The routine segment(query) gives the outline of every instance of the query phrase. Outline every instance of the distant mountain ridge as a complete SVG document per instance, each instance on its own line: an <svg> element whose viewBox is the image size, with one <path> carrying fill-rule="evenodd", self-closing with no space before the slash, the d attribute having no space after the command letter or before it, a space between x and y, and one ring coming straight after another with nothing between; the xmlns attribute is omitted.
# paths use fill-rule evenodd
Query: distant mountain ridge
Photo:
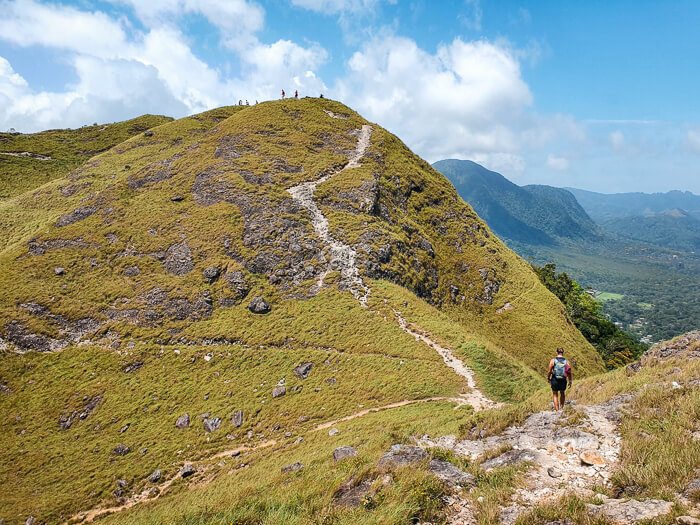
<svg viewBox="0 0 700 525"><path fill-rule="evenodd" d="M663 212L675 209L681 209L700 220L700 197L688 191L675 190L664 193L642 193L638 192L630 193L605 194L590 191L567 187L566 190L570 191L592 219L598 222L615 217L622 217L641 216Z"/></svg>
<svg viewBox="0 0 700 525"><path fill-rule="evenodd" d="M472 206L475 210L499 236L522 243L537 245L555 245L564 240L593 240L600 236L599 228L579 204L574 195L565 189L540 185L518 186L496 172L491 171L472 161L465 160L448 159L435 162L432 166L442 173L452 182L462 198Z"/></svg>

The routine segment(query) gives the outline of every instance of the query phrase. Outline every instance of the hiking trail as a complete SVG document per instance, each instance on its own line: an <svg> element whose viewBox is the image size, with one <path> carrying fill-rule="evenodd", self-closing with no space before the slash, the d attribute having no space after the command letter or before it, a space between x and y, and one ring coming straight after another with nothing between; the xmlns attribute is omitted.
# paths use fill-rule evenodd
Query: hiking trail
<svg viewBox="0 0 700 525"><path fill-rule="evenodd" d="M346 170L361 167L360 160L369 146L372 129L371 125L363 125L361 130L353 130L351 134L356 135L358 140L355 148L348 157L349 162L343 168L331 172L315 181L304 182L288 189L293 199L310 212L313 228L322 241L328 248L330 255L328 264L317 280L317 285L319 289L323 287L325 277L333 270L338 270L342 276L341 280L363 307L366 307L370 290L360 276L356 261L357 253L354 248L332 237L329 231L329 223L313 199L316 187Z"/></svg>

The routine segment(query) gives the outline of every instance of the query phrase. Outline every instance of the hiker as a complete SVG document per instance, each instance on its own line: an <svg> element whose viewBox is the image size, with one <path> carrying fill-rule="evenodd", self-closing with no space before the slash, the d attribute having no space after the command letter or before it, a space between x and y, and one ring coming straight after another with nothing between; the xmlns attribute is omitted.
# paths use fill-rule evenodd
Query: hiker
<svg viewBox="0 0 700 525"><path fill-rule="evenodd" d="M250 106L250 104L248 100L246 98L246 104L244 105L249 106Z"/></svg>
<svg viewBox="0 0 700 525"><path fill-rule="evenodd" d="M323 99L324 97L325 96L321 93L319 98Z"/></svg>
<svg viewBox="0 0 700 525"><path fill-rule="evenodd" d="M242 105L242 101L240 98L238 104L240 106Z"/></svg>
<svg viewBox="0 0 700 525"><path fill-rule="evenodd" d="M298 90L295 90L295 99L298 99Z"/></svg>
<svg viewBox="0 0 700 525"><path fill-rule="evenodd" d="M553 402L555 411L559 410L563 410L565 402L565 391L567 387L567 379L568 381L568 387L571 388L572 382L572 375L571 368L567 361L563 356L564 352L563 348L557 348L557 356L550 361L548 372L548 380L550 383L553 395Z"/></svg>
<svg viewBox="0 0 700 525"><path fill-rule="evenodd" d="M286 91L282 90L281 97L284 101L285 96L285 92Z"/></svg>

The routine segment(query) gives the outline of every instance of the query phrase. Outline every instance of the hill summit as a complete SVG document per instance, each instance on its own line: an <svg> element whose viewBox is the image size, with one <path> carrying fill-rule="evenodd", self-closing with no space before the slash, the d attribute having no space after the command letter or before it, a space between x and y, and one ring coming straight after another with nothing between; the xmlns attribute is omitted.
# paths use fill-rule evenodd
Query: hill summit
<svg viewBox="0 0 700 525"><path fill-rule="evenodd" d="M569 327L558 303L549 299L526 264L509 251L459 197L447 180L408 150L397 138L338 103L318 98L265 103L256 106L224 108L164 125L134 137L86 163L68 176L12 200L4 208L4 215L32 213L34 224L10 224L2 257L2 338L22 349L45 351L109 334L112 343L131 333L165 343L200 342L205 339L246 340L253 321L238 324L253 298L259 297L250 310L284 309L286 302L312 299L327 290L349 290L364 306L372 295L372 280L383 280L404 286L431 304L449 311L471 329L488 326L491 339L534 367L535 347L570 344L582 367L593 366L593 353ZM516 303L534 290L545 299L521 306ZM269 334L281 344L287 335Z"/></svg>

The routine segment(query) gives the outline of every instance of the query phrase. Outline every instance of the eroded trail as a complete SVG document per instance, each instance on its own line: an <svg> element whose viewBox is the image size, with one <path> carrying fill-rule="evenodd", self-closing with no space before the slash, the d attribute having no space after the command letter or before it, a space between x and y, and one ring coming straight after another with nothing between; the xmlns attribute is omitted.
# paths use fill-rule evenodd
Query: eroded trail
<svg viewBox="0 0 700 525"><path fill-rule="evenodd" d="M460 394L460 397L455 399L459 406L467 404L472 406L475 411L500 407L505 404L496 402L486 397L478 388L474 379L474 372L459 359L455 357L451 349L443 347L423 333L415 330L409 326L408 322L402 316L400 312L394 309L394 313L402 330L411 335L416 339L423 342L438 352L447 366L454 370L454 372L465 379L471 391Z"/></svg>
<svg viewBox="0 0 700 525"><path fill-rule="evenodd" d="M358 252L351 246L336 239L330 234L328 221L314 201L314 194L317 186L327 181L346 170L361 167L360 161L369 146L372 129L370 125L363 125L361 129L355 132L358 139L355 149L348 157L349 162L341 169L332 172L315 181L305 182L288 189L293 199L310 212L313 226L316 233L327 247L329 254L327 267L318 278L317 283L319 289L323 287L325 277L332 271L336 270L340 272L342 284L347 287L362 306L366 308L370 289L360 277L356 261Z"/></svg>
<svg viewBox="0 0 700 525"><path fill-rule="evenodd" d="M532 463L525 475L519 488L513 493L511 503L501 508L500 521L507 524L513 524L518 516L526 512L535 505L558 500L563 496L574 493L583 496L592 496L594 487L608 484L611 477L618 467L618 458L620 451L620 439L618 427L624 407L634 396L622 395L598 405L577 407L582 423L570 425L560 412L546 411L533 414L521 425L508 428L502 435L489 437L485 439L469 439L458 441L454 436L420 439L417 443L424 448L437 447L451 450L457 455L476 460L486 452L506 445L514 448L510 451L481 465L487 469L509 464L516 464L526 461ZM450 499L450 523L457 525L475 523L475 502L465 494Z"/></svg>

